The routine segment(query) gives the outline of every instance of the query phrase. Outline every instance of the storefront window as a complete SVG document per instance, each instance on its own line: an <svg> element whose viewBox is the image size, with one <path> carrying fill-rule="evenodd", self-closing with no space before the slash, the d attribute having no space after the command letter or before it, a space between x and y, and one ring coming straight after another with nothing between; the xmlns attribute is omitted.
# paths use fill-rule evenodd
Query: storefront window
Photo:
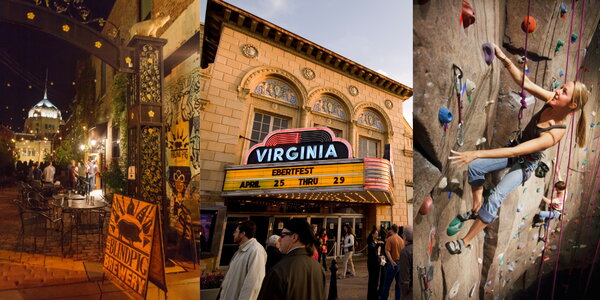
<svg viewBox="0 0 600 300"><path fill-rule="evenodd" d="M284 129L288 129L289 124L289 120L261 113L255 113L253 124L251 137L252 141L250 146L254 146L256 144L260 142L266 137L269 132L276 130Z"/></svg>

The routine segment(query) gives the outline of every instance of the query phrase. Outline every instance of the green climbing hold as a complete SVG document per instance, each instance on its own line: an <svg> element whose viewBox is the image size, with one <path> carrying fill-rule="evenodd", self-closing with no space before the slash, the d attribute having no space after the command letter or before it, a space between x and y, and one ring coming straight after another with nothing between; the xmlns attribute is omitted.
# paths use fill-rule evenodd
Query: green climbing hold
<svg viewBox="0 0 600 300"><path fill-rule="evenodd" d="M451 222L447 229L447 234L448 236L452 236L459 232L463 226L464 224L464 222L460 221L457 216L452 222Z"/></svg>

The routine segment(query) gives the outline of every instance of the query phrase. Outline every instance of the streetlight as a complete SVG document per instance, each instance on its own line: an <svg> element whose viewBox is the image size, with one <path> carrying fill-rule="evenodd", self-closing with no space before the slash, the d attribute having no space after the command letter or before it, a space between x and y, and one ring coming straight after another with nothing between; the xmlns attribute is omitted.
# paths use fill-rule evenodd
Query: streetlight
<svg viewBox="0 0 600 300"><path fill-rule="evenodd" d="M79 147L81 151L85 150L85 145L82 144L81 143Z"/></svg>
<svg viewBox="0 0 600 300"><path fill-rule="evenodd" d="M90 145L93 147L95 147L97 143L98 142L94 139L93 138L90 142Z"/></svg>

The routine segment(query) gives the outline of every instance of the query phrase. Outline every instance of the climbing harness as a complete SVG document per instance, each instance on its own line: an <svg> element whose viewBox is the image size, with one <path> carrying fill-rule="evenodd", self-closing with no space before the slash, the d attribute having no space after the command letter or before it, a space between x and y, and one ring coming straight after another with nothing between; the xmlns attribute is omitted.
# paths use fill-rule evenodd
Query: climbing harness
<svg viewBox="0 0 600 300"><path fill-rule="evenodd" d="M456 144L459 146L463 146L464 142L464 130L462 120L462 101L461 97L462 91L462 83L463 73L462 69L455 64L453 64L453 70L455 82L455 85L454 85L458 101L458 117L459 115L458 124L458 134Z"/></svg>

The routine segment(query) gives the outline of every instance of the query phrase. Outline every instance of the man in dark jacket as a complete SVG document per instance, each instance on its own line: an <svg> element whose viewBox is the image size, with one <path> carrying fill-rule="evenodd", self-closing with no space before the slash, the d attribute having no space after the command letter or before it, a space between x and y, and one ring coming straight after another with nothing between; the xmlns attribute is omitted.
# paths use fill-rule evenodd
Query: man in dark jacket
<svg viewBox="0 0 600 300"><path fill-rule="evenodd" d="M267 274L264 279L258 298L260 300L303 300L307 299L316 300L326 300L325 282L326 278L325 272L319 263L311 257L314 252L314 246L316 242L310 226L305 220L299 219L292 219L284 222L284 227L281 233L280 244L280 251L285 255Z"/></svg>
<svg viewBox="0 0 600 300"><path fill-rule="evenodd" d="M406 244L402 250L400 256L400 267L399 274L402 294L402 298L408 299L412 299L412 279L413 247L413 232L411 227L405 226L404 229L404 240Z"/></svg>

